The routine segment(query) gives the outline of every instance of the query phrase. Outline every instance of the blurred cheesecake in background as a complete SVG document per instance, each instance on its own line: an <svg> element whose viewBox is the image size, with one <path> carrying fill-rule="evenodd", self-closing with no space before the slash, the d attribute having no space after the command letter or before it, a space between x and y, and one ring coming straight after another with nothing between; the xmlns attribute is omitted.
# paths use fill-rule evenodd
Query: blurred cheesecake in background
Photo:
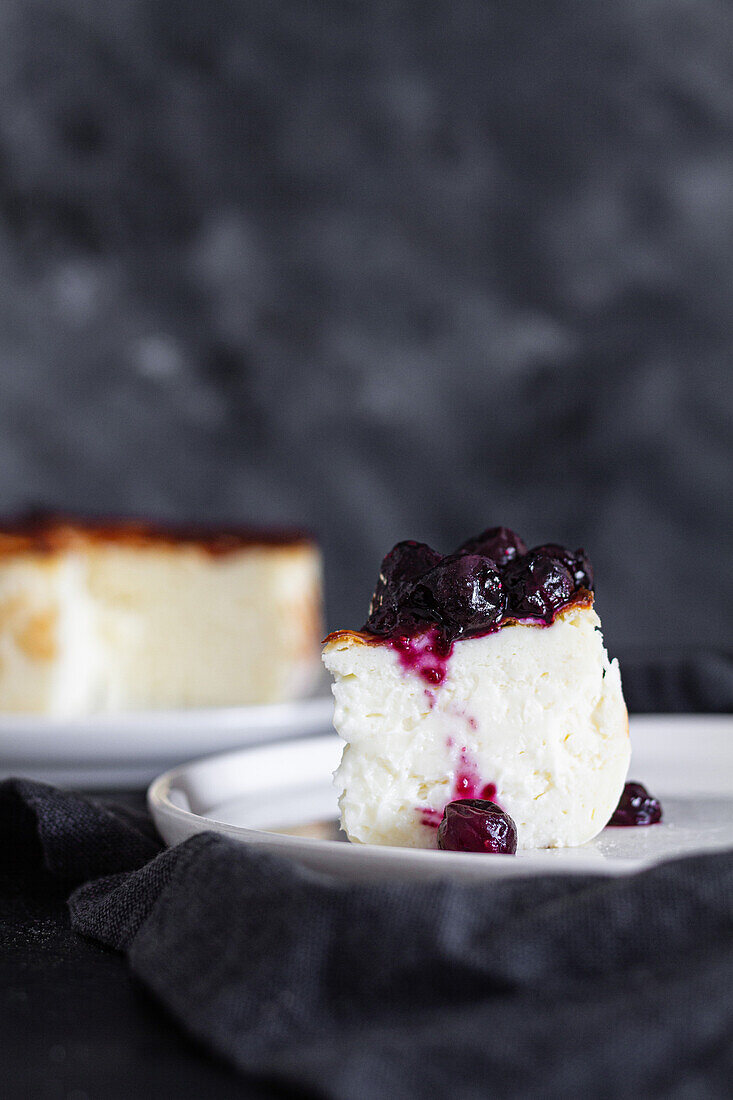
<svg viewBox="0 0 733 1100"><path fill-rule="evenodd" d="M304 532L226 528L177 528L132 521L90 521L39 515L0 526L0 712L32 712L55 716L74 716L104 711L253 704L283 701L306 694L317 680L320 668L321 606L321 557L315 541Z"/></svg>

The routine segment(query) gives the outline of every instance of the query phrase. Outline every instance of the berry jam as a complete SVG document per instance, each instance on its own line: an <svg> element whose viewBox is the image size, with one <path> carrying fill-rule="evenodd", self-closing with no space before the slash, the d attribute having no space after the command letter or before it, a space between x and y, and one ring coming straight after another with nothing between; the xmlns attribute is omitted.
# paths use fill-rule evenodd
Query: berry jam
<svg viewBox="0 0 733 1100"><path fill-rule="evenodd" d="M497 527L487 529L479 535L469 539L459 547L457 553L461 554L466 553L483 555L491 559L499 566L503 566L527 553L527 547L523 540L514 532L504 527Z"/></svg>
<svg viewBox="0 0 733 1100"><path fill-rule="evenodd" d="M480 798L493 802L497 792L496 785L492 783L484 784L479 775L477 765L469 756L466 748L462 747L460 751L459 764L455 773L453 800Z"/></svg>
<svg viewBox="0 0 733 1100"><path fill-rule="evenodd" d="M378 636L397 650L403 666L417 672L429 685L439 685L445 679L447 664L455 639L495 632L509 621L525 620L540 625L550 625L559 612L570 605L587 601L593 588L593 571L583 549L573 552L554 543L528 550L522 539L508 528L491 528L462 544L455 552L444 556L423 543L406 541L397 544L383 560L364 631Z"/></svg>
<svg viewBox="0 0 733 1100"><path fill-rule="evenodd" d="M478 799L494 803L497 795L497 787L493 782L485 783L480 776L477 763L471 758L466 746L462 746L459 751L458 763L455 767L453 789L450 801L456 801ZM417 807L422 823L427 826L436 828L440 825L443 815L443 811L425 807ZM477 727L474 719L469 718L468 723L473 730ZM453 739L448 738L448 748L453 749Z"/></svg>
<svg viewBox="0 0 733 1100"><path fill-rule="evenodd" d="M440 685L444 681L453 644L435 627L429 627L420 633L410 634L398 634L388 639L389 643L395 650L402 665L406 670L415 672L427 683L434 686ZM431 708L434 701L431 697Z"/></svg>
<svg viewBox="0 0 733 1100"><path fill-rule="evenodd" d="M504 572L504 580L513 612L517 618L537 618L548 624L552 622L557 610L567 605L575 589L572 573L562 560L535 550L509 565Z"/></svg>
<svg viewBox="0 0 733 1100"><path fill-rule="evenodd" d="M446 806L438 832L438 847L444 850L463 852L477 852L497 854L515 854L517 846L517 830L512 818L491 801L476 798L453 801Z"/></svg>
<svg viewBox="0 0 733 1100"><path fill-rule="evenodd" d="M643 826L652 825L660 822L662 818L662 808L660 802L650 794L642 784L635 782L627 782L625 786L618 805L608 824L610 826Z"/></svg>

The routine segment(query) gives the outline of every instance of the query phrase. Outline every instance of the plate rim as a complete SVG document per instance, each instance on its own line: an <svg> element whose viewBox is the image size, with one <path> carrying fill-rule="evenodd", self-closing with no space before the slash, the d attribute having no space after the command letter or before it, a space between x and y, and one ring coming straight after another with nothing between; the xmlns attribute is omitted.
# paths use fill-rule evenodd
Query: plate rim
<svg viewBox="0 0 733 1100"><path fill-rule="evenodd" d="M282 751L287 741L272 744L251 746L212 754L183 763L161 774L150 784L146 793L146 805L158 829L158 816L188 825L197 823L187 836L208 830L207 825L216 826L214 831L241 838L252 845L265 845L269 850L286 849L282 854L294 859L307 859L308 855L336 857L336 862L349 861L357 867L364 862L379 863L387 869L397 863L424 864L426 869L441 870L450 876L451 870L478 870L477 853L442 852L437 850L361 844L276 833L263 829L220 822L174 804L168 796L176 777L190 768L214 763L225 764L228 758L245 756L257 752ZM583 874L601 876L614 876L639 873L653 866L676 859L694 857L692 852L634 859L620 858L600 863L588 852L588 858L555 863L536 860L531 853L518 860L491 861L490 866L483 860L487 878L508 875ZM643 727L671 721L675 724L698 722L714 727L733 724L733 717L719 714L651 714L632 716L634 724ZM334 742L344 745L334 732L297 739L302 750L310 744ZM582 846L561 851L584 852Z"/></svg>
<svg viewBox="0 0 733 1100"><path fill-rule="evenodd" d="M248 724L272 721L278 713L304 708L317 710L333 704L332 694L321 691L307 696L275 702L227 706L164 708L157 709L102 711L74 716L50 716L28 712L0 712L0 736L19 730L48 733L64 733L73 728L102 732L107 728L169 723L192 727L211 722L212 718L219 719L218 725L226 726L237 725L246 717Z"/></svg>
<svg viewBox="0 0 733 1100"><path fill-rule="evenodd" d="M200 758L212 752L236 751L238 738L240 748L287 739L300 739L331 728L334 701L330 695L318 694L284 702L233 707L124 712L51 720L24 715L25 723L15 720L16 716L0 715L0 770L2 774L72 772L76 769L81 773L118 766L148 766L145 784L161 769L183 759Z"/></svg>

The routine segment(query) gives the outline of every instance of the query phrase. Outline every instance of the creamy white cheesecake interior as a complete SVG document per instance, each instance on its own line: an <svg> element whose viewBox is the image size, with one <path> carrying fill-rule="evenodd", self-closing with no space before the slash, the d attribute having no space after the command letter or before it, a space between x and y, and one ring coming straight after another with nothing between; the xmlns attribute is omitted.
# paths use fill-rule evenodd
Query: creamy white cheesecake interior
<svg viewBox="0 0 733 1100"><path fill-rule="evenodd" d="M323 661L334 677L335 725L346 744L337 776L343 827L353 842L435 848L437 823L447 802L464 795L491 797L515 820L520 848L564 847L582 844L597 834L608 821L621 796L630 758L628 724L618 665L607 658L598 622L589 593L586 601L562 610L551 625L508 623L493 633L455 640L443 682L431 687L418 672L405 667L393 645L370 634L342 631L328 638Z"/></svg>
<svg viewBox="0 0 733 1100"><path fill-rule="evenodd" d="M115 710L265 703L297 697L309 689L318 677L321 621L321 560L316 544L304 535L246 532L172 532L135 524L98 526L61 522L0 532L0 711L31 712L63 716Z"/></svg>

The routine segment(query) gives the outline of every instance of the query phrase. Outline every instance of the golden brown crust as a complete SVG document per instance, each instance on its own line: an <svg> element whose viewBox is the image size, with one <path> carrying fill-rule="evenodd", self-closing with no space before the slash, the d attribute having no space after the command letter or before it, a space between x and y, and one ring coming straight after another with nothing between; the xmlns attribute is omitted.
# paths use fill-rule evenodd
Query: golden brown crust
<svg viewBox="0 0 733 1100"><path fill-rule="evenodd" d="M39 612L29 618L23 627L15 631L15 640L19 649L31 660L49 662L55 659L57 655L58 616L54 608Z"/></svg>
<svg viewBox="0 0 733 1100"><path fill-rule="evenodd" d="M85 518L39 513L0 523L0 557L31 553L44 555L88 545L111 544L133 548L149 548L183 546L196 547L214 556L220 556L246 548L286 548L316 545L312 536L301 529L269 529L229 526L165 524L130 518Z"/></svg>
<svg viewBox="0 0 733 1100"><path fill-rule="evenodd" d="M386 644L390 637L377 635L368 632L346 629L332 632L323 640L323 645L328 645L339 642L344 642L348 644L375 645ZM594 598L593 593L586 589L579 589L554 618L562 618L567 612L581 608L588 609L593 608ZM501 621L499 629L514 625L531 625L544 626L544 623L508 617Z"/></svg>
<svg viewBox="0 0 733 1100"><path fill-rule="evenodd" d="M52 607L30 610L21 596L16 595L0 600L0 633L9 634L19 650L32 660L51 661L57 656L58 615L56 610Z"/></svg>

